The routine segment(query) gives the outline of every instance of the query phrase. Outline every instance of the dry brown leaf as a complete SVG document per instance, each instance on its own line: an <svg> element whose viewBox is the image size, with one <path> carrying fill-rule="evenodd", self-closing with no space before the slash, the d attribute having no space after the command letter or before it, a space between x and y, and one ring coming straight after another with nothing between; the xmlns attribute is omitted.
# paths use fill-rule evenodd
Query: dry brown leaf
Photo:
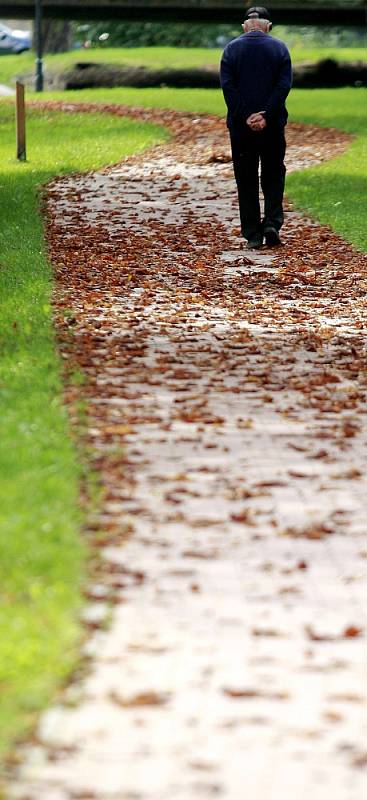
<svg viewBox="0 0 367 800"><path fill-rule="evenodd" d="M161 706L165 705L169 702L170 696L168 693L160 693L152 690L148 690L129 697L125 697L115 691L111 691L109 697L114 703L122 707L127 708L150 706Z"/></svg>

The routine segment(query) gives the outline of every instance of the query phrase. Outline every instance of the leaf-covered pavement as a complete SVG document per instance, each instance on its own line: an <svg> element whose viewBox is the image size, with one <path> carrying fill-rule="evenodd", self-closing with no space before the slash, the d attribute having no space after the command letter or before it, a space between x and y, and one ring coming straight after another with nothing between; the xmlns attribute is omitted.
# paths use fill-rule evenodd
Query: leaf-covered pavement
<svg viewBox="0 0 367 800"><path fill-rule="evenodd" d="M49 189L47 209L49 245L57 279L54 304L59 343L65 363L66 397L74 421L82 400L87 402L86 444L105 491L100 515L90 520L89 537L103 548L102 584L91 586L86 624L94 630L85 649L91 661L88 675L67 689L57 706L44 715L34 744L25 748L23 763L11 781L9 796L31 800L199 800L206 798L273 800L297 798L361 800L367 789L366 707L367 545L365 538L366 446L365 304L367 259L327 229L301 218L288 207L282 250L246 252L239 237L236 199L223 122L214 118L134 110L133 115L168 123L175 134L172 142L100 173L56 180ZM299 168L328 158L345 147L348 139L335 132L295 126L289 128L288 168ZM112 622L106 631L100 625L109 600L113 606ZM86 378L77 388L72 377L77 368Z"/></svg>

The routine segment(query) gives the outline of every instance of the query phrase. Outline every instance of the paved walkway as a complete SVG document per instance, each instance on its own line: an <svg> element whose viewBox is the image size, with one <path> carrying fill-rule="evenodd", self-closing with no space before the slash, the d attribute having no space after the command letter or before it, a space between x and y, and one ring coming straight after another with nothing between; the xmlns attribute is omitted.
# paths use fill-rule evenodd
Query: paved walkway
<svg viewBox="0 0 367 800"><path fill-rule="evenodd" d="M287 211L284 249L254 253L241 248L231 167L227 160L225 130L216 120L175 116L176 141L101 173L57 180L50 189L48 209L50 246L57 276L55 306L60 344L68 370L82 369L88 381L76 391L69 383L67 393L72 419L80 392L89 402L87 439L105 491L101 517L91 520L89 537L103 539L103 584L92 587L87 622L95 630L85 648L91 661L87 676L71 686L41 721L36 743L24 749L24 760L9 790L9 797L27 800L199 800L207 798L273 800L362 800L367 794L367 646L366 436L365 297L367 260L331 233ZM289 169L322 159L343 144L335 135L290 128ZM109 599L113 601L112 624L105 630L99 626Z"/></svg>

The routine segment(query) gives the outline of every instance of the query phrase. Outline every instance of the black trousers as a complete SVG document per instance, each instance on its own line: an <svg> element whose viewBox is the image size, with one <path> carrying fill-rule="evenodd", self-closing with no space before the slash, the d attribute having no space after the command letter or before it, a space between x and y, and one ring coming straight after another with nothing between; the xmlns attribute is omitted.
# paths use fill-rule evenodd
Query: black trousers
<svg viewBox="0 0 367 800"><path fill-rule="evenodd" d="M240 132L231 132L231 142L234 173L237 185L242 233L246 239L251 239L262 234L265 226L273 226L278 232L284 222L283 205L283 199L286 169L284 163L286 145L284 127L273 127L269 126L260 132L254 132L244 125L244 129ZM259 163L261 167L261 186L264 197L264 217L262 222L259 195Z"/></svg>

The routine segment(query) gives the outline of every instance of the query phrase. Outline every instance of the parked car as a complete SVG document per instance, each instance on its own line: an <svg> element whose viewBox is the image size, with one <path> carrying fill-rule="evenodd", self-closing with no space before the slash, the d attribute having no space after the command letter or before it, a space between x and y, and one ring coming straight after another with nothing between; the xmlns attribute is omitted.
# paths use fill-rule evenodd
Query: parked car
<svg viewBox="0 0 367 800"><path fill-rule="evenodd" d="M1 23L0 26L0 55L13 53L20 53L29 50L31 47L31 37L29 32L15 29L11 29Z"/></svg>

